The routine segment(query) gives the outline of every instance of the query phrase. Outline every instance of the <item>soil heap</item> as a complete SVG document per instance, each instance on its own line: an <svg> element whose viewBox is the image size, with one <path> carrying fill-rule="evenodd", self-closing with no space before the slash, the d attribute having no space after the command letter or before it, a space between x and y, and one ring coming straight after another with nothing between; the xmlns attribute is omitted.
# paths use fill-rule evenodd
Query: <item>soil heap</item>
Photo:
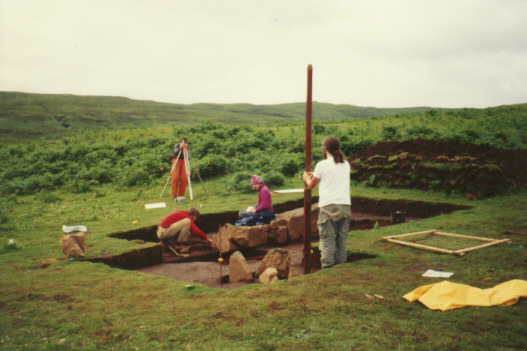
<svg viewBox="0 0 527 351"><path fill-rule="evenodd" d="M349 160L352 170L351 179L364 182L372 186L386 186L394 188L412 188L465 194L470 197L482 198L496 195L517 187L524 187L527 183L527 150L509 150L466 143L462 144L454 144L441 141L415 139L401 142L394 141L382 142L354 154Z"/></svg>

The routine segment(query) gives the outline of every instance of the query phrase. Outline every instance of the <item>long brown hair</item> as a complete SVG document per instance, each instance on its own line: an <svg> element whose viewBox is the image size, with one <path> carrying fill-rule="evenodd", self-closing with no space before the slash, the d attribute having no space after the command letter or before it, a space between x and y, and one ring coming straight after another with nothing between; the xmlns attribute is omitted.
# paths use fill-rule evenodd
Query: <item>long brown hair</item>
<svg viewBox="0 0 527 351"><path fill-rule="evenodd" d="M340 151L340 142L337 137L336 137L332 135L325 138L322 144L326 152L330 154L333 158L335 163L344 163L345 159L345 158L344 154Z"/></svg>

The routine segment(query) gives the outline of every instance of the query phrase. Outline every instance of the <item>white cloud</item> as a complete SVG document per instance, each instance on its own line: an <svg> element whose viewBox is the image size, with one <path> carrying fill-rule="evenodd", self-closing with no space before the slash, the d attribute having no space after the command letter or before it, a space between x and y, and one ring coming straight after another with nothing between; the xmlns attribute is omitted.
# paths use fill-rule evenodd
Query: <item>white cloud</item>
<svg viewBox="0 0 527 351"><path fill-rule="evenodd" d="M82 0L74 1L0 0L0 89L32 92L127 96L133 98L182 103L205 102L241 102L264 104L305 101L307 64L314 64L313 99L318 101L380 107L395 106L481 107L526 102L527 60L527 2L519 0L371 1L202 1Z"/></svg>

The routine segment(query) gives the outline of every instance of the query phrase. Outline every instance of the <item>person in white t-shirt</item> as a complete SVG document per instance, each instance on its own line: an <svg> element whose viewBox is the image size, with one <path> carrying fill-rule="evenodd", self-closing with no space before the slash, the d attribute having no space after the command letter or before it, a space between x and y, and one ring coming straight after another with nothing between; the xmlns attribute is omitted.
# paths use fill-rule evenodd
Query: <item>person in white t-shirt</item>
<svg viewBox="0 0 527 351"><path fill-rule="evenodd" d="M322 148L324 160L317 163L314 172L304 172L303 177L307 187L311 189L319 185L319 213L318 224L320 240L319 244L321 253L321 260L322 268L328 268L338 264L346 262L347 258L346 241L349 230L351 213L350 182L350 165L340 150L340 141L334 136L330 136L325 138L322 144Z"/></svg>

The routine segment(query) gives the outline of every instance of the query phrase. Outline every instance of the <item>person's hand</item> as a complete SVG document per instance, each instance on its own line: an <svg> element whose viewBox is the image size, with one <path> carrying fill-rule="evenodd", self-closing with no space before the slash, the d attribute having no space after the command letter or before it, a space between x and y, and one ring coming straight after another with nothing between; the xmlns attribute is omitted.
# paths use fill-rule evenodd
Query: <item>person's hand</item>
<svg viewBox="0 0 527 351"><path fill-rule="evenodd" d="M212 239L208 238L207 237L207 241L212 245L213 242Z"/></svg>
<svg viewBox="0 0 527 351"><path fill-rule="evenodd" d="M313 173L311 172L304 171L303 174L303 180L306 182L312 179L313 175Z"/></svg>

